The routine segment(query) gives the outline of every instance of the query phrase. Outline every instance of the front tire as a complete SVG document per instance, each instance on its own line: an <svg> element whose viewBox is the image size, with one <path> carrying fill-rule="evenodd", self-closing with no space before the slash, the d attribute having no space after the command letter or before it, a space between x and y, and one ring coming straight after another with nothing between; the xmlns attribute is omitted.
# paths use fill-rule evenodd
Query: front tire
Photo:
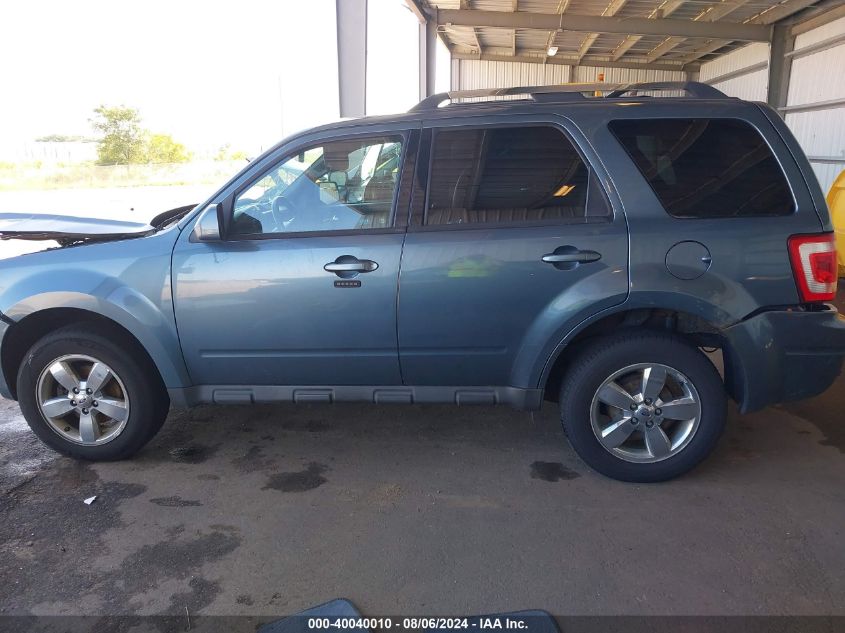
<svg viewBox="0 0 845 633"><path fill-rule="evenodd" d="M588 465L608 477L627 482L656 482L671 479L691 470L713 451L724 428L726 417L726 396L720 376L706 356L680 336L671 333L627 331L623 334L604 337L586 345L573 360L563 381L560 399L562 424L573 448Z"/></svg>
<svg viewBox="0 0 845 633"><path fill-rule="evenodd" d="M134 341L118 330L106 330L87 323L60 328L37 341L26 355L18 373L17 390L21 410L31 429L46 445L67 456L94 461L107 461L127 458L143 447L162 426L169 408L167 393L155 369Z"/></svg>

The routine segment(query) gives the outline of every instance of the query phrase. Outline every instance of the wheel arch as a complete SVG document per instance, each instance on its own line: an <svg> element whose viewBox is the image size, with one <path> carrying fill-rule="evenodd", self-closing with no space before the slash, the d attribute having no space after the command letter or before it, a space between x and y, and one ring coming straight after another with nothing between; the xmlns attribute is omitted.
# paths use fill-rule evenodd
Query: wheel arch
<svg viewBox="0 0 845 633"><path fill-rule="evenodd" d="M582 323L561 342L544 366L538 387L544 391L544 399L558 402L562 380L571 360L582 346L591 340L626 328L673 332L683 337L696 347L715 348L721 350L724 358L724 382L728 394L741 403L743 396L743 382L732 369L735 360L730 341L719 326L710 319L673 307L630 307L620 306L617 310L605 312L593 319Z"/></svg>
<svg viewBox="0 0 845 633"><path fill-rule="evenodd" d="M13 397L17 397L17 374L26 354L35 342L51 332L68 325L92 323L105 332L111 331L135 348L133 352L153 371L164 387L187 386L187 372L166 349L163 342L155 339L156 332L138 335L145 330L128 312L124 318L115 318L114 314L107 315L100 311L78 307L46 307L31 312L15 320L9 327L3 338L3 344L0 348L0 365L6 385Z"/></svg>

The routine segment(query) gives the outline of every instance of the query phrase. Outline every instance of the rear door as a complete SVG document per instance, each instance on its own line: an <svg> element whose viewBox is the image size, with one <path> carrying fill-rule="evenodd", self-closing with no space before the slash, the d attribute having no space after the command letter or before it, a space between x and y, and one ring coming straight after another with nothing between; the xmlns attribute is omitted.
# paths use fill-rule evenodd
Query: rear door
<svg viewBox="0 0 845 633"><path fill-rule="evenodd" d="M425 123L410 225L403 252L398 315L400 361L404 384L452 386L477 385L535 388L543 364L566 333L587 317L625 300L628 290L628 240L624 214L610 203L605 175L594 167L599 160L571 123L551 114L548 119L509 117L478 126L466 118Z"/></svg>

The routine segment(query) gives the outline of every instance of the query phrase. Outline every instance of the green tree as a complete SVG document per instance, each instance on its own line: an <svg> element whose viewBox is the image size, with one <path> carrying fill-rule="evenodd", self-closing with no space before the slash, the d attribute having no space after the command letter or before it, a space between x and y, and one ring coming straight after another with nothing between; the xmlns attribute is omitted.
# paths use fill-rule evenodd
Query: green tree
<svg viewBox="0 0 845 633"><path fill-rule="evenodd" d="M102 105L94 110L95 116L90 121L93 128L102 135L98 142L98 164L105 165L128 164L145 162L145 134L140 125L141 121L139 113L136 109L123 106L110 107Z"/></svg>
<svg viewBox="0 0 845 633"><path fill-rule="evenodd" d="M170 134L153 134L148 137L146 144L145 153L146 162L153 163L171 163L186 162L191 158L184 145L175 141Z"/></svg>
<svg viewBox="0 0 845 633"><path fill-rule="evenodd" d="M224 161L228 159L228 155L230 147L228 143L221 146L218 151L214 158L215 161Z"/></svg>
<svg viewBox="0 0 845 633"><path fill-rule="evenodd" d="M214 157L214 161L223 161L246 160L247 156L246 152L240 150L236 151L231 151L231 145L227 143L220 147L217 153Z"/></svg>
<svg viewBox="0 0 845 633"><path fill-rule="evenodd" d="M138 110L124 106L111 107L102 105L94 110L95 117L90 120L92 127L101 134L97 142L98 165L120 165L146 163L165 163L186 162L191 159L189 152L169 134L154 134L141 127L141 120Z"/></svg>

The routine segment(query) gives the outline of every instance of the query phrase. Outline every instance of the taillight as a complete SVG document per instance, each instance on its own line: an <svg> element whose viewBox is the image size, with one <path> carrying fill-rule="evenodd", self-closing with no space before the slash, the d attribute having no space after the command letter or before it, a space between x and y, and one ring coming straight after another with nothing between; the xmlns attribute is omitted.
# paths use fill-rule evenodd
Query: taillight
<svg viewBox="0 0 845 633"><path fill-rule="evenodd" d="M788 241L788 248L794 276L798 288L801 301L806 303L824 301L832 301L836 295L838 269L834 237L833 233L791 236Z"/></svg>

